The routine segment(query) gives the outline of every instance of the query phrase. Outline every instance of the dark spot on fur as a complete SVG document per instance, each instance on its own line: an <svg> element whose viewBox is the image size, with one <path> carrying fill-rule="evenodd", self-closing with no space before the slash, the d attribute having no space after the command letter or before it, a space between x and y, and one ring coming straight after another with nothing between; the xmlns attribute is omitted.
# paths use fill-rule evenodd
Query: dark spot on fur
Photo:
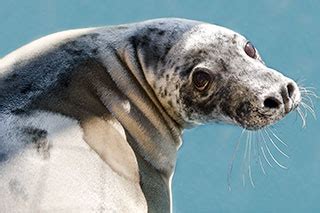
<svg viewBox="0 0 320 213"><path fill-rule="evenodd" d="M96 55L98 54L98 48L94 48L92 51L93 54Z"/></svg>
<svg viewBox="0 0 320 213"><path fill-rule="evenodd" d="M252 110L252 106L250 102L249 101L245 101L241 103L240 103L236 110L237 117L238 116L242 118L248 115Z"/></svg>
<svg viewBox="0 0 320 213"><path fill-rule="evenodd" d="M84 52L85 51L81 49L71 48L66 48L65 51L71 55L76 56L81 56Z"/></svg>
<svg viewBox="0 0 320 213"><path fill-rule="evenodd" d="M32 136L33 142L34 142L40 139L41 138L48 136L46 135L48 134L46 130L39 129L30 127L26 127L25 129L24 127L24 132L27 134Z"/></svg>
<svg viewBox="0 0 320 213"><path fill-rule="evenodd" d="M161 36L165 34L165 31L163 30L159 30L158 35L159 35Z"/></svg>
<svg viewBox="0 0 320 213"><path fill-rule="evenodd" d="M19 108L17 108L10 111L10 112L16 115L25 114L29 113L28 112L27 110Z"/></svg>
<svg viewBox="0 0 320 213"><path fill-rule="evenodd" d="M195 66L199 64L203 59L198 57L196 57L192 55L188 55L185 59L186 62L185 63L182 67L181 65L181 70L179 74L180 74L181 77L185 77L189 75Z"/></svg>
<svg viewBox="0 0 320 213"><path fill-rule="evenodd" d="M176 66L174 71L177 72L179 71L181 67L180 66Z"/></svg>
<svg viewBox="0 0 320 213"><path fill-rule="evenodd" d="M99 36L99 33L93 33L89 34L85 34L80 36L79 38L86 38L84 39L88 38L95 39Z"/></svg>
<svg viewBox="0 0 320 213"><path fill-rule="evenodd" d="M10 75L6 78L5 79L4 81L7 82L15 81L17 79L18 75L17 73L12 73L14 74Z"/></svg>
<svg viewBox="0 0 320 213"><path fill-rule="evenodd" d="M185 77L189 75L195 66L197 64L188 63L190 64L186 64L186 65L181 67L181 70L183 70L179 72L179 73L181 77Z"/></svg>
<svg viewBox="0 0 320 213"><path fill-rule="evenodd" d="M43 159L48 159L50 156L49 148L50 150L50 144L47 138L48 132L45 130L29 127L25 128L23 131L31 137L31 141L35 146L36 149L39 154Z"/></svg>
<svg viewBox="0 0 320 213"><path fill-rule="evenodd" d="M169 100L168 103L169 106L173 107L173 104L171 100Z"/></svg>
<svg viewBox="0 0 320 213"><path fill-rule="evenodd" d="M198 55L201 56L203 56L208 55L207 51L202 49L198 51Z"/></svg>
<svg viewBox="0 0 320 213"><path fill-rule="evenodd" d="M9 159L8 154L4 153L0 153L0 162L4 162L8 160Z"/></svg>
<svg viewBox="0 0 320 213"><path fill-rule="evenodd" d="M128 29L128 27L126 26L117 26L117 29L121 30Z"/></svg>
<svg viewBox="0 0 320 213"><path fill-rule="evenodd" d="M32 83L25 85L21 88L20 92L21 94L25 94L31 91L32 89Z"/></svg>
<svg viewBox="0 0 320 213"><path fill-rule="evenodd" d="M57 82L60 88L60 91L62 88L66 88L70 85L71 81L71 76L67 73L59 73L58 75L58 79L61 79Z"/></svg>
<svg viewBox="0 0 320 213"><path fill-rule="evenodd" d="M235 33L232 39L232 43L235 44L236 44L236 40L237 36Z"/></svg>
<svg viewBox="0 0 320 213"><path fill-rule="evenodd" d="M228 101L220 101L220 102L219 106L222 112L229 117L233 117L234 116L234 112L233 111L231 105Z"/></svg>
<svg viewBox="0 0 320 213"><path fill-rule="evenodd" d="M161 63L166 64L165 59L166 61L166 57L171 48L170 46L166 46L165 49L164 49L162 54L160 58Z"/></svg>
<svg viewBox="0 0 320 213"><path fill-rule="evenodd" d="M166 81L169 81L169 74L166 74Z"/></svg>
<svg viewBox="0 0 320 213"><path fill-rule="evenodd" d="M151 27L149 27L147 28L149 32L153 32L157 30L158 29Z"/></svg>
<svg viewBox="0 0 320 213"><path fill-rule="evenodd" d="M222 69L223 71L227 71L227 65L223 59L222 58L218 59L220 60L220 65L221 63Z"/></svg>

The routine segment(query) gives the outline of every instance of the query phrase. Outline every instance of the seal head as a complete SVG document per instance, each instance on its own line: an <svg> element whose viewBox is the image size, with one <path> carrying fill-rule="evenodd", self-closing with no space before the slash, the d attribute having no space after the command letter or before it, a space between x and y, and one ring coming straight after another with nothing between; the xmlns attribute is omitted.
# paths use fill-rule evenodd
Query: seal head
<svg viewBox="0 0 320 213"><path fill-rule="evenodd" d="M300 101L301 97L297 84L277 71L266 66L255 47L243 36L228 29L219 26L206 24L199 24L183 35L182 39L172 47L163 63L158 63L157 70L147 72L147 79L159 98L162 104L171 115L184 127L189 127L210 122L225 122L242 126L247 129L258 129L274 123L296 108Z"/></svg>

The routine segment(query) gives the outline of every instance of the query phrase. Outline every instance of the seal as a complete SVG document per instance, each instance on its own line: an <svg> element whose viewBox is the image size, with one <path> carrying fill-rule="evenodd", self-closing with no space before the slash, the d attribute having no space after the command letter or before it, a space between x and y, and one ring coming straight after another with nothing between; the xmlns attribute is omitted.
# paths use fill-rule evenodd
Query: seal
<svg viewBox="0 0 320 213"><path fill-rule="evenodd" d="M171 181L176 162L176 154L182 142L181 137L183 129L211 122L223 122L238 125L247 129L258 129L276 122L298 106L301 96L296 83L273 69L267 67L252 44L246 38L231 30L218 26L191 20L169 18L153 20L132 24L67 31L47 36L31 43L11 53L0 60L0 204L2 211L22 211L133 212L170 212L172 203L171 196Z"/></svg>

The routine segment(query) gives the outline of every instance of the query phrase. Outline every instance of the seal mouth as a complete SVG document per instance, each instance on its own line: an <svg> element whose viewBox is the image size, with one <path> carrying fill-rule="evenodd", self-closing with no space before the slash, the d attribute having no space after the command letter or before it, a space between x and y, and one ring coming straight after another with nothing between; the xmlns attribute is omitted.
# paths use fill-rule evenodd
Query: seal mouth
<svg viewBox="0 0 320 213"><path fill-rule="evenodd" d="M292 106L289 111L282 110L280 114L272 119L265 119L264 123L258 123L251 120L245 120L245 117L241 120L234 119L237 124L243 128L242 132L235 146L233 155L230 162L227 180L230 191L231 189L231 177L234 163L240 144L244 143L244 152L241 166L242 168L242 180L244 184L247 180L251 185L253 187L255 187L254 172L253 173L254 166L257 162L263 173L266 174L266 171L268 164L271 168L278 167L282 169L287 169L285 162L289 157L286 153L286 148L288 145L279 134L275 126L273 125L292 112L296 112L302 120L302 128L306 127L306 121L307 113L311 113L314 118L316 118L313 102L313 98L320 98L316 93L309 88L299 87L299 92L296 96L292 98ZM255 109L251 109L253 112ZM255 161L255 164L251 163Z"/></svg>
<svg viewBox="0 0 320 213"><path fill-rule="evenodd" d="M310 94L315 95L315 94L304 88L298 87L296 90L288 89L288 92L285 90L281 96L266 96L266 98L261 98L257 97L245 100L238 103L235 111L231 115L234 119L236 124L247 130L259 130L264 128L275 124L280 121L292 112L296 111L299 115L305 124L306 111L309 111L315 118L315 114L312 100L311 99ZM288 85L289 89L291 84Z"/></svg>
<svg viewBox="0 0 320 213"><path fill-rule="evenodd" d="M263 110L260 108L251 108L251 111L245 114L239 114L235 119L237 124L243 128L247 130L251 130L253 131L262 129L273 125L280 121L289 114L294 111L298 109L299 105L300 104L294 104L296 105L288 110L284 109L276 109L268 111Z"/></svg>
<svg viewBox="0 0 320 213"><path fill-rule="evenodd" d="M261 125L257 125L245 123L238 123L239 126L246 130L253 131L258 131L262 129L266 128L273 125L279 121L280 121L280 119L278 120L274 120L276 121L265 124Z"/></svg>
<svg viewBox="0 0 320 213"><path fill-rule="evenodd" d="M252 119L247 119L251 116L246 116L242 119L238 117L234 120L239 126L246 130L251 131L258 131L269 127L277 123L291 113L296 112L300 118L302 122L302 128L306 127L307 119L307 115L310 113L315 120L316 118L316 114L313 102L313 98L320 98L314 91L309 88L299 86L299 90L300 94L295 100L291 98L292 104L289 110L285 110L277 115L276 116L276 111L272 114L265 114L259 112L260 116L256 116Z"/></svg>

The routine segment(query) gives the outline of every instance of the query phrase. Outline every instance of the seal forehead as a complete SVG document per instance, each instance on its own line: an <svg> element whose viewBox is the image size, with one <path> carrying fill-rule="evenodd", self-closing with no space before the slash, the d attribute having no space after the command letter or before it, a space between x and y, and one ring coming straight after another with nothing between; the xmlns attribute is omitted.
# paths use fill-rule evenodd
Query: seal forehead
<svg viewBox="0 0 320 213"><path fill-rule="evenodd" d="M221 44L226 44L226 42L231 41L231 43L235 44L236 43L244 43L246 40L243 36L229 29L220 26L208 24L200 24L195 27L189 34L185 36L184 43L184 49L187 51L196 47L199 47L205 45L221 42Z"/></svg>

